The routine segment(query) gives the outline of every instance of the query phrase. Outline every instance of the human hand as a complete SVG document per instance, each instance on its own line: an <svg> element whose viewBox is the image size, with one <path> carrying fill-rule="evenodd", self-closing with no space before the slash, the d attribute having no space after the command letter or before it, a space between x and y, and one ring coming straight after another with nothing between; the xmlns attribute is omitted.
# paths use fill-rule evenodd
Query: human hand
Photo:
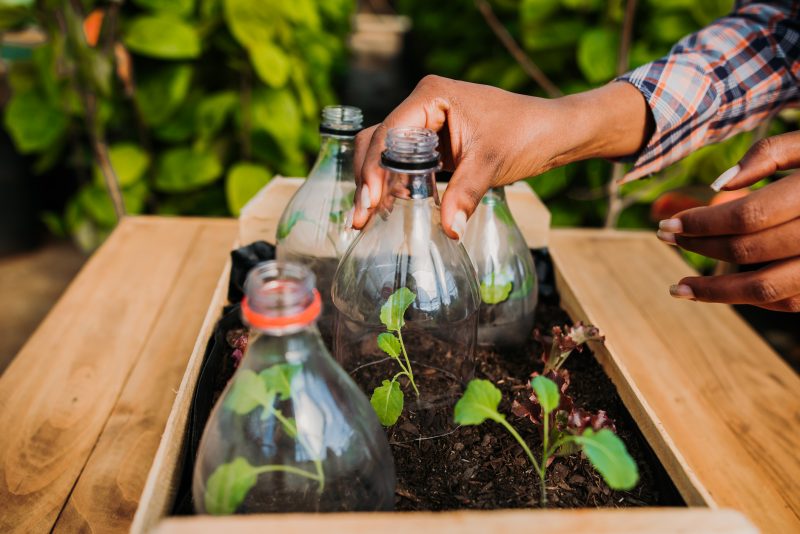
<svg viewBox="0 0 800 534"><path fill-rule="evenodd" d="M692 208L660 222L658 235L663 241L706 256L737 264L773 262L756 271L705 277L687 277L669 289L674 297L710 302L754 305L771 310L800 312L800 171L770 184L742 198L715 206ZM800 167L800 132L792 132L762 140L754 145L736 166L722 174L712 186L716 190L735 190L749 186L776 172Z"/></svg>
<svg viewBox="0 0 800 534"><path fill-rule="evenodd" d="M646 103L638 90L626 83L614 83L594 91L551 100L515 94L492 87L431 76L422 80L408 98L397 107L382 123L364 130L357 136L354 160L357 187L352 227L362 228L382 199L386 186L386 173L380 165L380 156L388 129L401 126L425 127L439 132L443 169L454 171L441 203L441 219L444 230L452 239L459 239L464 233L467 220L489 187L505 185L567 163L590 157L616 157L636 152L643 142L648 114Z"/></svg>

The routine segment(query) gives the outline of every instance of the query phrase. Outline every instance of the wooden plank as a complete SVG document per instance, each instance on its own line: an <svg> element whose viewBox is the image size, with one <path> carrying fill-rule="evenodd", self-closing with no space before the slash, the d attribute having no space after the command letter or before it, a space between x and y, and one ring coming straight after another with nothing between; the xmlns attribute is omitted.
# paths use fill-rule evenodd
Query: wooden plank
<svg viewBox="0 0 800 534"><path fill-rule="evenodd" d="M226 264L238 224L234 219L198 221L189 243L188 252L159 310L154 310L158 317L146 340L135 366L71 495L56 524L55 532L125 532L129 529L176 393L186 370L187 362L191 355L221 272L227 272ZM175 224L171 221L158 221L159 226Z"/></svg>
<svg viewBox="0 0 800 534"><path fill-rule="evenodd" d="M133 367L155 324L156 314L182 266L196 228L193 221L172 219L170 224L156 224L165 219L125 219L88 262L0 379L0 504L0 532L43 532L50 531L95 445Z"/></svg>
<svg viewBox="0 0 800 534"><path fill-rule="evenodd" d="M297 189L304 182L303 178L288 178L279 176L270 181L241 211L239 242L244 243L251 243L258 240L263 240L274 244L278 223L284 207L288 204ZM506 187L507 203L524 237L531 248L547 247L551 214L526 182L519 182ZM446 188L446 184L439 182L438 186L441 196Z"/></svg>
<svg viewBox="0 0 800 534"><path fill-rule="evenodd" d="M570 534L581 532L600 534L702 532L709 534L752 534L758 531L741 515L731 510L648 508L635 509L599 509L528 511L465 511L443 512L322 514L257 516L172 518L162 522L154 532L158 534L199 534L223 532L242 534L273 532L284 534L303 534L322 531L327 534L371 534L375 532L409 532L447 534L506 534L512 532L539 532L551 534Z"/></svg>
<svg viewBox="0 0 800 534"><path fill-rule="evenodd" d="M672 249L658 241L652 233L581 230L553 230L550 248L555 264L562 305L574 319L587 321L599 326L606 336L605 346L592 345L599 360L619 390L620 395L688 503L728 507L743 511L757 526L767 532L800 532L800 379L729 306L678 300L669 296L667 287L693 272Z"/></svg>
<svg viewBox="0 0 800 534"><path fill-rule="evenodd" d="M230 258L217 281L216 288L199 332L174 401L171 406L169 415L141 495L140 504L134 516L130 532L136 534L148 532L169 512L179 485L183 458L182 453L185 440L189 413L194 391L200 372L207 343L227 301L227 289L231 265ZM232 242L227 248L234 248L236 244Z"/></svg>

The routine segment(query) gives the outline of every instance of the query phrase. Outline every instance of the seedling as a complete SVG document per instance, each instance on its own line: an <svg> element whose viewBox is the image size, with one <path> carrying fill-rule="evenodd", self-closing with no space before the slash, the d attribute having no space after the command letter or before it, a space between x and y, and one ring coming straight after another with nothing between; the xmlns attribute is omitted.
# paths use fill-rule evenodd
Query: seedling
<svg viewBox="0 0 800 534"><path fill-rule="evenodd" d="M577 322L574 326L561 328L557 326L552 328L553 338L550 350L549 355L543 355L544 369L545 374L551 371L556 371L560 369L570 354L575 350L582 351L585 343L589 341L598 341L602 342L605 338L600 333L599 329L591 325L585 325L581 322Z"/></svg>
<svg viewBox="0 0 800 534"><path fill-rule="evenodd" d="M513 283L505 274L498 274L493 271L484 276L480 284L480 293L482 301L486 304L491 305L498 304L508 299L511 293L513 287Z"/></svg>
<svg viewBox="0 0 800 534"><path fill-rule="evenodd" d="M325 478L322 462L313 451L302 435L298 435L296 423L293 417L287 417L274 406L276 400L285 401L291 399L291 380L301 369L302 365L278 364L257 373L251 370L241 370L224 402L222 407L239 415L246 415L261 407L261 421L274 416L287 436L298 440L314 463L315 471L308 471L294 466L277 464L254 466L250 464L246 458L240 456L228 463L218 466L207 481L204 497L205 508L210 514L221 515L232 514L241 505L248 493L256 484L258 475L269 472L283 472L317 481L319 494L324 490Z"/></svg>
<svg viewBox="0 0 800 534"><path fill-rule="evenodd" d="M476 379L469 383L463 396L456 404L454 414L456 423L463 425L479 425L488 419L499 423L510 433L523 449L539 478L540 486L540 503L543 508L547 503L546 470L555 455L581 450L612 489L630 489L638 482L638 469L622 442L610 428L597 429L587 426L580 431L568 426L563 427L553 423L562 400L558 385L552 380L544 376L536 376L531 382L533 395L541 409L542 435L542 452L538 460L518 432L498 410L502 395L499 389L488 380Z"/></svg>
<svg viewBox="0 0 800 534"><path fill-rule="evenodd" d="M404 402L404 394L398 381L401 376L406 376L418 397L419 391L415 382L413 372L402 336L402 329L405 324L404 315L409 306L414 302L417 295L405 287L401 287L390 296L381 308L380 319L388 331L378 335L377 340L378 347L395 361L401 370L394 375L390 380L383 380L381 385L374 389L370 402L375 410L382 425L391 426L395 424L403 410Z"/></svg>

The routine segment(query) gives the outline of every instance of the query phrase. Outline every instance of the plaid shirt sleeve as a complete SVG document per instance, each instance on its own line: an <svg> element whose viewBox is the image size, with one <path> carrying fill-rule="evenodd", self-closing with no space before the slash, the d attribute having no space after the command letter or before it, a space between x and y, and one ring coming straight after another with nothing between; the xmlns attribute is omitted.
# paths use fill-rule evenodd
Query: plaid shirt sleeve
<svg viewBox="0 0 800 534"><path fill-rule="evenodd" d="M765 2L739 1L731 14L677 43L668 56L642 66L618 78L637 87L647 100L654 118L655 130L647 145L633 157L634 167L621 181L627 182L656 172L703 146L721 141L736 133L752 129L785 106L797 101L800 94L798 79L800 75L800 1Z"/></svg>

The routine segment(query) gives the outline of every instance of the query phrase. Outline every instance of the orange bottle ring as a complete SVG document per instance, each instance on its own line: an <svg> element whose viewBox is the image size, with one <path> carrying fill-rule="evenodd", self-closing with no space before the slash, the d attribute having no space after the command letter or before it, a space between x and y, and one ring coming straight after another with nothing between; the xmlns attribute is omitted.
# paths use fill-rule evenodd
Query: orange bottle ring
<svg viewBox="0 0 800 534"><path fill-rule="evenodd" d="M264 315L256 312L250 307L246 295L241 302L241 308L244 318L250 326L260 329L270 329L283 328L293 326L305 326L315 321L321 312L321 297L317 289L313 289L313 299L310 305L300 312L296 314L288 316L273 317Z"/></svg>

